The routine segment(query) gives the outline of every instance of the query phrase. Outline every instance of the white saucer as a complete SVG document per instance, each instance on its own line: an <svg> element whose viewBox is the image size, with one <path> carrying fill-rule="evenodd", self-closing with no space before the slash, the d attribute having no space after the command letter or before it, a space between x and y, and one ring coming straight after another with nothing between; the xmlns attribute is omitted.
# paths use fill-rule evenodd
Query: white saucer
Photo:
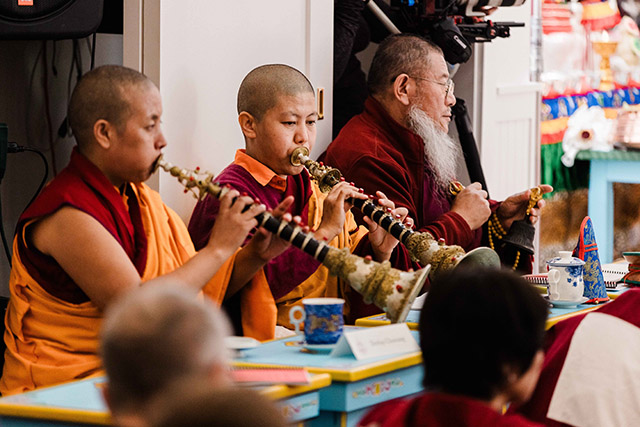
<svg viewBox="0 0 640 427"><path fill-rule="evenodd" d="M226 348L233 350L244 350L257 347L261 344L260 341L250 337L234 336L224 337L224 343Z"/></svg>
<svg viewBox="0 0 640 427"><path fill-rule="evenodd" d="M308 350L322 352L328 352L334 349L336 345L336 343L332 344L312 344L302 343L302 347Z"/></svg>
<svg viewBox="0 0 640 427"><path fill-rule="evenodd" d="M566 308L577 307L578 305L583 303L587 301L589 299L586 297L582 297L581 300L577 301L561 300L554 300L556 301L549 300L549 301L554 307L561 308Z"/></svg>

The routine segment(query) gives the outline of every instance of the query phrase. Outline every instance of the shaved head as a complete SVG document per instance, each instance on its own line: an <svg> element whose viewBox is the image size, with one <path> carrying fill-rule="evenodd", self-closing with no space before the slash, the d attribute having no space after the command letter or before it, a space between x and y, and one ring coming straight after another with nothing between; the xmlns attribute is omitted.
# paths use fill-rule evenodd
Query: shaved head
<svg viewBox="0 0 640 427"><path fill-rule="evenodd" d="M68 110L68 118L74 135L79 146L84 146L93 139L93 127L97 120L103 119L115 125L117 129L121 131L130 112L130 100L127 94L129 88L153 84L150 79L137 71L125 67L114 65L107 65L96 68L82 76L76 85L72 94Z"/></svg>
<svg viewBox="0 0 640 427"><path fill-rule="evenodd" d="M238 113L245 111L260 121L266 112L271 108L276 105L278 98L282 96L294 96L303 93L309 93L314 94L314 88L304 74L292 67L281 64L270 64L258 67L253 70L243 79L238 92L237 107Z"/></svg>
<svg viewBox="0 0 640 427"><path fill-rule="evenodd" d="M415 35L402 33L389 36L382 41L375 54L369 71L367 84L371 94L375 95L380 94L393 85L393 80L399 75L403 73L410 75L420 75L420 71L430 69L430 55L435 54L443 55L442 51L438 46L427 40Z"/></svg>

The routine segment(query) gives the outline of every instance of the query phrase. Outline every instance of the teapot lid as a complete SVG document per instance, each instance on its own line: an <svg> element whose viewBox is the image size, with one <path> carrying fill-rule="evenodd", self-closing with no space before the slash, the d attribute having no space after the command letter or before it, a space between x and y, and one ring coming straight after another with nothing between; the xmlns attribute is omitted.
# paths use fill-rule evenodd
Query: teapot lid
<svg viewBox="0 0 640 427"><path fill-rule="evenodd" d="M547 264L551 266L562 267L578 266L582 266L586 263L579 258L573 257L571 251L559 251L560 256L554 258L547 261Z"/></svg>

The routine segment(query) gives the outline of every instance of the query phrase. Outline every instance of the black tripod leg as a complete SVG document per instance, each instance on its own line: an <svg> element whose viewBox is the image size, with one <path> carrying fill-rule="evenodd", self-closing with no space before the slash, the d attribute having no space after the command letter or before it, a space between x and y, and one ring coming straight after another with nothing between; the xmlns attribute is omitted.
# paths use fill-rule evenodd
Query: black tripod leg
<svg viewBox="0 0 640 427"><path fill-rule="evenodd" d="M452 113L454 117L461 147L471 182L480 182L483 188L488 194L488 190L481 163L475 139L472 130L471 124L465 102L462 98L456 98L456 103L452 108Z"/></svg>

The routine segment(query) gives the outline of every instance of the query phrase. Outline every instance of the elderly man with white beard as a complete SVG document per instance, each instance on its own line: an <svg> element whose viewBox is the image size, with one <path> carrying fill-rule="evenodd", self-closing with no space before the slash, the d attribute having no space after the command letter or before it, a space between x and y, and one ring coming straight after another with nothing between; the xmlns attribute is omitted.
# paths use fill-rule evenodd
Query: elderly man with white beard
<svg viewBox="0 0 640 427"><path fill-rule="evenodd" d="M451 107L455 104L454 87L441 49L432 43L416 35L399 34L390 36L381 43L374 57L368 76L369 97L366 101L364 111L348 122L321 158L328 165L338 168L346 179L365 189L370 194L381 191L398 206L406 207L419 230L429 232L449 245L460 245L467 251L477 247L489 245L488 226L508 231L513 221L524 218L530 195L530 189L516 194L501 202L487 200L487 193L478 182L470 184L454 197L449 188L456 180L456 166L462 158L459 144L451 139L447 134L451 116ZM515 249L502 247L494 242L504 264L513 267L517 256ZM532 257L521 255L517 264L518 271L531 272ZM544 202L540 200L530 213L530 222L535 223ZM542 194L552 191L552 186L541 185Z"/></svg>

